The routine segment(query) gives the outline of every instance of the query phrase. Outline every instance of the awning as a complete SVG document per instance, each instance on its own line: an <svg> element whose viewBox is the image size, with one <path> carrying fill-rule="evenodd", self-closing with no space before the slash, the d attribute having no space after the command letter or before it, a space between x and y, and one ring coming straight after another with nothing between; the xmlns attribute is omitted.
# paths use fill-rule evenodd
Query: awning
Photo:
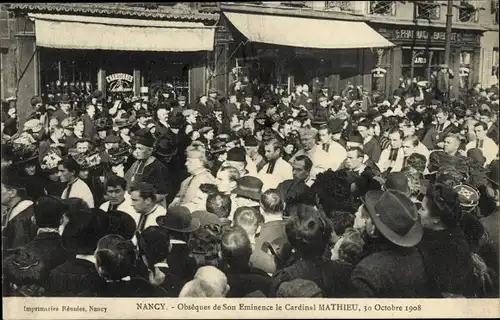
<svg viewBox="0 0 500 320"><path fill-rule="evenodd" d="M249 41L288 46L308 48L333 49L364 48L392 47L394 44L387 40L364 22L354 21L328 20L296 17L269 15L262 15L228 12L223 13L228 19Z"/></svg>
<svg viewBox="0 0 500 320"><path fill-rule="evenodd" d="M214 47L214 40L215 28L205 26L201 23L159 21L155 20L127 19L45 14L30 14L29 16L35 19L35 33L37 46L64 49L91 49L134 51L171 51L178 52L201 51L212 51Z"/></svg>

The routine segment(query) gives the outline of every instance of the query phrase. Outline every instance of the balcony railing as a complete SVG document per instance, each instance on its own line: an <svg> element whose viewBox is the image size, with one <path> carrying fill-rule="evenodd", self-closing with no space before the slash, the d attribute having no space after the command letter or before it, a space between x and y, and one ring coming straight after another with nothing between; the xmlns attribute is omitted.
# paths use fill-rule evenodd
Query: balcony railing
<svg viewBox="0 0 500 320"><path fill-rule="evenodd" d="M354 12L354 5L352 1L326 1L325 4L325 9L327 10L343 12Z"/></svg>
<svg viewBox="0 0 500 320"><path fill-rule="evenodd" d="M369 12L369 14L374 15L391 16L396 14L396 3L393 1L370 1Z"/></svg>
<svg viewBox="0 0 500 320"><path fill-rule="evenodd" d="M462 2L459 7L458 10L457 22L470 23L477 23L479 15L478 14L478 9L477 9L472 5L466 2Z"/></svg>
<svg viewBox="0 0 500 320"><path fill-rule="evenodd" d="M435 20L439 20L440 18L440 4L432 3L417 3L419 4L415 4L415 15L416 19Z"/></svg>

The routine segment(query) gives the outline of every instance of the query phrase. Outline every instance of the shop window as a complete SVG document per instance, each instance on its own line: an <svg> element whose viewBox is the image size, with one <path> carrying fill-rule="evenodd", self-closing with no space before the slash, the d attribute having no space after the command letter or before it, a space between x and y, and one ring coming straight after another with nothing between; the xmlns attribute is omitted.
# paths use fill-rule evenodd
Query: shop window
<svg viewBox="0 0 500 320"><path fill-rule="evenodd" d="M477 23L478 21L478 10L470 3L466 1L461 1L458 10L458 17L457 15L458 22L471 23Z"/></svg>
<svg viewBox="0 0 500 320"><path fill-rule="evenodd" d="M418 81L424 81L422 80L430 81L430 80L434 73L438 71L440 64L444 63L444 51L440 50L413 49L403 49L402 62L402 79L414 78Z"/></svg>
<svg viewBox="0 0 500 320"><path fill-rule="evenodd" d="M373 15L376 15L391 16L396 14L396 3L393 1L370 1L370 4L369 13Z"/></svg>
<svg viewBox="0 0 500 320"><path fill-rule="evenodd" d="M434 20L439 20L440 18L440 5L432 2L428 2L424 3L416 3L415 6L415 16L417 19Z"/></svg>
<svg viewBox="0 0 500 320"><path fill-rule="evenodd" d="M339 11L350 12L354 12L354 5L352 1L326 1L325 4L325 8L326 10Z"/></svg>

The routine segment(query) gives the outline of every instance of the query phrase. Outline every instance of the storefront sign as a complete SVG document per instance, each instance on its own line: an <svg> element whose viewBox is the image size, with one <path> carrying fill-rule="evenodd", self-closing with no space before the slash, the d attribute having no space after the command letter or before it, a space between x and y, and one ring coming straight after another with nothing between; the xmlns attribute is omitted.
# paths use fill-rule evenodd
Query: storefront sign
<svg viewBox="0 0 500 320"><path fill-rule="evenodd" d="M116 73L105 77L108 84L108 90L111 92L131 92L133 89L133 81L134 77L131 75L123 73Z"/></svg>
<svg viewBox="0 0 500 320"><path fill-rule="evenodd" d="M417 30L405 29L398 29L393 31L393 35L394 39L399 40L423 40L442 41L446 41L446 32L436 31ZM451 42L456 42L461 41L461 35L455 32L451 32Z"/></svg>
<svg viewBox="0 0 500 320"><path fill-rule="evenodd" d="M413 59L414 60L413 63L416 64L426 64L428 62L426 57L423 52L416 53Z"/></svg>

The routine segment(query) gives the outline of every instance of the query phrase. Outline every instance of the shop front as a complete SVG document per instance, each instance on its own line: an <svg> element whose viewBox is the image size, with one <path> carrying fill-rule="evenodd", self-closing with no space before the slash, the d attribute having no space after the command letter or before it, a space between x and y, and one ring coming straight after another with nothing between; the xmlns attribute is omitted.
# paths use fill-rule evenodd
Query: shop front
<svg viewBox="0 0 500 320"><path fill-rule="evenodd" d="M325 19L309 17L287 16L272 14L259 14L243 12L234 12L226 10L221 17L221 24L226 26L235 40L228 46L233 58L228 60L229 70L233 70L233 81L236 77L252 81L256 79L262 84L280 87L291 93L295 84L308 84L311 89L317 89L318 83L324 84L331 90L340 91L344 89L348 83L369 87L373 62L371 53L374 48L389 48L394 45L383 37L361 20L356 21ZM347 34L356 34L356 37L348 37Z"/></svg>
<svg viewBox="0 0 500 320"><path fill-rule="evenodd" d="M35 92L24 92L20 86L19 95L31 96L35 94L45 95L66 92L65 88L70 87L82 92L92 92L97 89L101 90L105 96L116 95L145 95L152 97L160 90L173 92L176 96L185 95L191 102L207 90L206 77L206 67L208 63L209 53L213 51L215 29L200 22L172 21L56 14L35 14L28 14L30 20L34 22L33 52L31 56L36 70ZM21 114L28 114L29 110L21 110Z"/></svg>
<svg viewBox="0 0 500 320"><path fill-rule="evenodd" d="M440 66L445 63L445 51L446 33L444 28L413 26L371 24L371 26L387 39L394 43L396 47L385 50L376 50L377 69L386 71L383 76L374 76L373 88L389 93L394 91L399 86L400 80L408 78L412 79L430 81L434 73L438 71ZM466 91L479 81L480 73L480 41L482 34L482 30L463 30L453 29L451 35L451 55L449 68L455 73L452 85L452 89L455 94Z"/></svg>

